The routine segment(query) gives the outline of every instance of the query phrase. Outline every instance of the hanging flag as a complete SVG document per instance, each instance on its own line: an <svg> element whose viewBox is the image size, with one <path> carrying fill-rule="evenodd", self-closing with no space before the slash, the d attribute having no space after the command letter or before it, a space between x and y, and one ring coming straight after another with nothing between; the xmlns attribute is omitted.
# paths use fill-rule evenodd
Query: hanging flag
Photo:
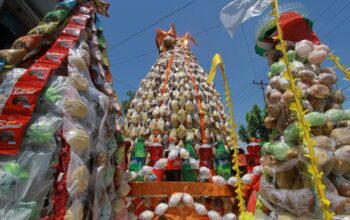
<svg viewBox="0 0 350 220"><path fill-rule="evenodd" d="M220 13L220 18L223 24L227 30L232 39L233 38L235 29L242 23L251 18L257 16L261 15L269 5L271 1L272 0L234 0L222 9Z"/></svg>

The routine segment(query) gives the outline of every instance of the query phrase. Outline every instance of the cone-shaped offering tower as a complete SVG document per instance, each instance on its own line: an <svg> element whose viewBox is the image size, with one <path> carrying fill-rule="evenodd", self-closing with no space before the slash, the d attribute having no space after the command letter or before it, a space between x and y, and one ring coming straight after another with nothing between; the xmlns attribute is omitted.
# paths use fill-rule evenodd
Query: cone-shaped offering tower
<svg viewBox="0 0 350 220"><path fill-rule="evenodd" d="M259 31L258 36L256 51L267 58L270 68L268 75L270 80L266 93L267 110L268 116L265 120L265 126L279 131L273 141L263 146L264 155L262 162L264 175L261 179L260 193L262 198L261 203L277 215L291 215L293 219L301 217L320 219L330 219L328 213L333 212L337 215L350 215L349 175L350 171L349 154L350 134L348 110L343 110L342 105L344 98L341 90L337 90L334 85L337 80L336 72L331 68L322 65L330 51L328 47L320 42L316 35L312 31L312 23L304 14L297 10L299 6L286 7L280 15L278 21L283 33L283 38L286 43L286 56L282 54L283 48L279 43L278 32L273 20L266 22ZM286 60L290 67L286 69ZM291 77L297 79L294 84Z"/></svg>
<svg viewBox="0 0 350 220"><path fill-rule="evenodd" d="M120 162L114 155L118 147L118 143L122 143L118 120L121 113L112 84L106 52L106 44L103 34L103 28L98 24L96 11L103 13L109 5L100 0L92 1L61 0L54 11L48 13L39 25L31 30L27 35L16 40L11 49L0 50L0 158L0 219L14 219L18 220L37 219L67 220L98 219L114 219L123 209L118 202L120 196L120 179L117 175L114 182L113 174ZM119 168L117 174L122 173Z"/></svg>
<svg viewBox="0 0 350 220"><path fill-rule="evenodd" d="M220 100L220 96L212 84L206 83L207 77L204 71L191 51L189 45L194 39L187 34L183 37L177 37L174 26L167 32L158 29L156 40L159 51L159 57L145 78L131 103L131 108L127 111L126 122L126 136L132 144L130 151L129 174L134 180L131 184L131 196L134 202L129 208L130 219L139 215L141 219L156 215L160 216L164 215L172 219L181 219L185 216L192 219L198 219L209 214L215 216L221 216L225 214L229 217L233 215L233 205L230 198L234 192L231 186L218 184L224 182L232 176L230 154L226 144L230 140L229 129L226 119L224 107ZM149 197L159 198L151 202ZM168 201L165 197L171 197ZM144 199L140 200L141 195Z"/></svg>

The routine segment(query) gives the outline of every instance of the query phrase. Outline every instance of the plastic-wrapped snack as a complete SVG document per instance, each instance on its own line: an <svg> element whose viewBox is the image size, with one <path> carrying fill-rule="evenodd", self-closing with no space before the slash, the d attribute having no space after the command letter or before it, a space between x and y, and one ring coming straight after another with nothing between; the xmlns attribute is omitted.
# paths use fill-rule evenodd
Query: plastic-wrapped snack
<svg viewBox="0 0 350 220"><path fill-rule="evenodd" d="M45 146L46 149L53 148L50 146L56 146L55 138L54 137L55 133L60 126L62 121L62 119L54 116L47 115L43 115L34 121L29 127L26 132L26 143L32 146L38 147L41 146Z"/></svg>
<svg viewBox="0 0 350 220"><path fill-rule="evenodd" d="M9 203L5 206L6 207L0 208L0 215L2 219L7 220L16 220L14 219L23 220L32 219L36 214L37 210L37 206L36 202L22 202L12 203L13 202Z"/></svg>
<svg viewBox="0 0 350 220"><path fill-rule="evenodd" d="M69 60L69 64L76 68L79 71L83 71L81 72L88 71L88 67L87 64L83 58L79 56L74 54L75 55L69 55L68 60Z"/></svg>
<svg viewBox="0 0 350 220"><path fill-rule="evenodd" d="M0 166L0 200L1 200L5 199L7 194L14 191L14 188L18 183L23 181L29 178L28 174L19 163L13 162L8 162L1 165Z"/></svg>
<svg viewBox="0 0 350 220"><path fill-rule="evenodd" d="M46 14L44 18L43 19L44 22L60 22L64 21L67 17L69 12L68 10L55 10L53 11L52 11Z"/></svg>
<svg viewBox="0 0 350 220"><path fill-rule="evenodd" d="M74 117L79 119L84 118L88 115L88 107L86 103L73 87L68 87L67 92L66 90L66 95L63 102L64 111Z"/></svg>
<svg viewBox="0 0 350 220"><path fill-rule="evenodd" d="M336 143L337 147L341 147L339 146L350 144L350 129L346 127L344 128L336 128L332 130L330 137L334 139Z"/></svg>
<svg viewBox="0 0 350 220"><path fill-rule="evenodd" d="M78 0L66 0L62 2L61 2L56 5L55 9L59 10L60 9L67 10L71 11L70 10L74 9L75 5L76 7L77 1Z"/></svg>
<svg viewBox="0 0 350 220"><path fill-rule="evenodd" d="M82 154L82 153L86 153L87 151L90 147L90 132L89 132L76 121L70 118L66 117L63 120L63 135L65 139L72 149L76 152Z"/></svg>
<svg viewBox="0 0 350 220"><path fill-rule="evenodd" d="M222 218L218 212L213 210L209 210L211 211L208 211L208 216L210 220L222 220Z"/></svg>
<svg viewBox="0 0 350 220"><path fill-rule="evenodd" d="M193 197L189 194L187 193L183 193L183 197L182 200L185 205L189 207L193 207L194 205L194 201Z"/></svg>
<svg viewBox="0 0 350 220"><path fill-rule="evenodd" d="M81 201L79 200L74 200L70 207L69 208L66 212L64 218L64 220L82 220L84 215L83 205Z"/></svg>
<svg viewBox="0 0 350 220"><path fill-rule="evenodd" d="M26 50L24 49L6 49L4 50L0 50L0 59L5 59L7 65L16 65L22 61L22 60L26 54Z"/></svg>
<svg viewBox="0 0 350 220"><path fill-rule="evenodd" d="M208 212L205 206L199 203L195 203L194 206L194 208L197 214L200 215L207 215Z"/></svg>
<svg viewBox="0 0 350 220"><path fill-rule="evenodd" d="M168 204L164 203L159 203L156 207L155 209L155 213L157 216L161 216L165 214L165 213L169 207Z"/></svg>
<svg viewBox="0 0 350 220"><path fill-rule="evenodd" d="M63 104L62 104L65 92L66 92L68 81L67 77L61 76L57 76L53 75L50 79L45 88L39 97L35 111L40 112L52 112L61 115L63 111Z"/></svg>
<svg viewBox="0 0 350 220"><path fill-rule="evenodd" d="M40 24L32 29L28 32L28 35L36 34L40 34L49 35L53 33L56 29L57 25L58 27L59 22L48 22L50 23L46 23Z"/></svg>
<svg viewBox="0 0 350 220"><path fill-rule="evenodd" d="M330 201L331 203L330 208L336 213L334 214L350 215L350 198L343 197L335 194L334 193L326 192L326 196Z"/></svg>
<svg viewBox="0 0 350 220"><path fill-rule="evenodd" d="M275 188L272 184L268 183L265 178L261 178L261 189L260 191L261 195L271 203L281 208L282 209L287 210L297 216L309 215L313 212L314 204L314 196L311 190L309 189L290 190L280 189Z"/></svg>
<svg viewBox="0 0 350 220"><path fill-rule="evenodd" d="M89 86L89 82L88 81L81 73L77 72L73 72L69 74L69 80L73 87L74 87L79 91L83 91L83 92L88 90Z"/></svg>
<svg viewBox="0 0 350 220"><path fill-rule="evenodd" d="M18 79L20 77L25 73L26 69L17 68L13 68L13 69L8 70L1 73L0 78L0 112L1 112L5 104L12 91L14 86Z"/></svg>
<svg viewBox="0 0 350 220"><path fill-rule="evenodd" d="M339 175L339 177L338 175L334 181L334 184L338 191L339 195L349 198L350 198L350 180L347 179Z"/></svg>
<svg viewBox="0 0 350 220"><path fill-rule="evenodd" d="M33 35L27 35L19 38L13 43L12 48L15 49L24 49L28 51L30 51L36 48L41 44L41 39L42 41L43 35L41 34L35 34Z"/></svg>
<svg viewBox="0 0 350 220"><path fill-rule="evenodd" d="M183 193L173 193L170 198L169 201L169 207L175 207L181 202L183 195Z"/></svg>
<svg viewBox="0 0 350 220"><path fill-rule="evenodd" d="M87 190L89 179L89 172L86 166L83 162L78 155L73 152L71 152L71 157L68 169L67 180L67 189L70 194L71 195L75 197L83 193Z"/></svg>
<svg viewBox="0 0 350 220"><path fill-rule="evenodd" d="M144 211L139 215L139 219L142 220L149 220L153 219L154 215L154 212L147 210L145 211Z"/></svg>

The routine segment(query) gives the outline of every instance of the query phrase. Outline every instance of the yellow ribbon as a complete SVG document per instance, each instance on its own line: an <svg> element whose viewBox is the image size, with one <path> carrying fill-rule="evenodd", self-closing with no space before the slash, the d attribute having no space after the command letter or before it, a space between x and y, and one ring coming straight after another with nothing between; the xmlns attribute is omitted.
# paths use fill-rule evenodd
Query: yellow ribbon
<svg viewBox="0 0 350 220"><path fill-rule="evenodd" d="M283 39L283 32L279 24L278 0L272 0L272 15L274 18L280 43L280 49L283 55L282 58L286 66L287 71L284 73L284 77L286 77L290 82L290 89L293 94L294 101L290 106L291 110L296 113L297 118L297 122L300 128L303 139L303 144L308 148L309 154L305 156L309 158L310 162L308 165L308 171L312 176L312 178L320 204L323 214L323 218L327 220L331 220L334 214L330 210L330 202L326 196L325 187L322 182L322 177L323 173L318 169L317 162L318 159L316 158L314 150L315 142L311 137L310 130L310 124L306 121L305 116L305 112L303 109L301 99L301 92L296 85L296 80L293 76L291 72L291 68L289 64L285 45L287 45Z"/></svg>
<svg viewBox="0 0 350 220"><path fill-rule="evenodd" d="M224 83L224 87L226 99L225 98L226 104L229 110L229 123L231 126L230 130L231 134L232 142L229 144L233 150L232 161L233 166L233 170L235 170L236 174L235 176L237 180L237 186L235 191L237 194L238 205L240 213L239 220L254 220L254 217L252 213L246 211L245 205L245 201L243 197L243 187L244 187L242 179L240 176L239 163L238 148L237 150L238 143L238 139L236 131L237 126L234 119L233 114L233 107L230 90L222 59L220 54L216 53L213 58L211 68L207 79L207 83L211 84L215 77L218 64L220 67Z"/></svg>
<svg viewBox="0 0 350 220"><path fill-rule="evenodd" d="M337 68L341 70L346 76L345 80L350 80L350 73L349 68L344 65L340 64L340 58L334 54L332 53L331 52L328 56L331 61L333 61Z"/></svg>

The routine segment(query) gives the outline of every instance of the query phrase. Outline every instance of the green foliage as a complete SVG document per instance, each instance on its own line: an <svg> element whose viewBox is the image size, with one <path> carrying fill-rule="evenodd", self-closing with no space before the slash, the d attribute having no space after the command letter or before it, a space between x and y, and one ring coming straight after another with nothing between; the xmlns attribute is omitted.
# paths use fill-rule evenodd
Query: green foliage
<svg viewBox="0 0 350 220"><path fill-rule="evenodd" d="M128 99L123 101L122 100L122 105L123 113L125 116L127 112L130 107L132 99L133 99L136 93L135 91L129 90L126 93L126 94L128 97Z"/></svg>
<svg viewBox="0 0 350 220"><path fill-rule="evenodd" d="M264 118L265 118L267 114L265 110L260 109L258 105L255 104L252 109L251 111L246 113L246 118L247 126L245 127L241 125L238 130L238 134L241 140L248 143L250 137L260 138L263 142L268 141L271 133L271 130L266 128L264 125Z"/></svg>

